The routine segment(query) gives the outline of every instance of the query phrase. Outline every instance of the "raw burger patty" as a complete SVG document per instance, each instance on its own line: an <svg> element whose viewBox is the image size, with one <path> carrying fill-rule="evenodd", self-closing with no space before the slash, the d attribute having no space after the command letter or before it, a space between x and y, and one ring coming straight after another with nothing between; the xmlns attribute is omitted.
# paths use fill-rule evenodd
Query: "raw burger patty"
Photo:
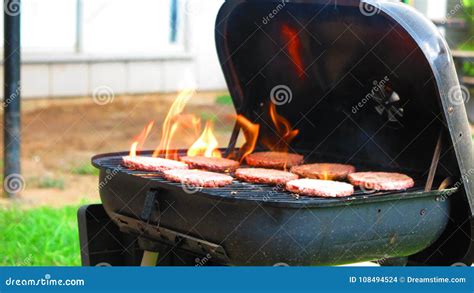
<svg viewBox="0 0 474 293"><path fill-rule="evenodd" d="M210 158L202 156L196 156L192 157L184 156L186 157L181 157L181 161L185 163L191 168L197 169L201 169L218 172L232 172L236 170L240 165L238 161L222 158Z"/></svg>
<svg viewBox="0 0 474 293"><path fill-rule="evenodd" d="M235 172L235 176L240 180L253 183L276 184L274 185L284 184L289 181L293 180L298 179L297 175L292 173L279 170L258 168L240 168Z"/></svg>
<svg viewBox="0 0 474 293"><path fill-rule="evenodd" d="M377 190L403 190L414 186L414 180L410 177L406 175L398 173L374 172L359 172L357 173L353 173L348 175L348 179L353 185L358 186L365 188Z"/></svg>
<svg viewBox="0 0 474 293"><path fill-rule="evenodd" d="M188 166L184 163L178 161L167 159L155 157L138 156L134 157L128 156L124 156L122 159L122 164L126 167L131 169L147 171L163 171L173 169L188 169Z"/></svg>
<svg viewBox="0 0 474 293"><path fill-rule="evenodd" d="M207 187L220 187L228 185L232 183L233 179L231 176L226 175L218 173L211 172L199 170L182 170L176 169L174 170L168 170L163 172L165 178L170 181L177 182L188 185L192 186Z"/></svg>
<svg viewBox="0 0 474 293"><path fill-rule="evenodd" d="M291 167L291 172L296 174L302 177L314 179L335 180L345 180L348 174L355 172L355 167L351 165L342 164L324 163L317 163L313 164L309 164Z"/></svg>
<svg viewBox="0 0 474 293"><path fill-rule="evenodd" d="M335 181L314 179L298 179L286 183L286 188L288 191L302 195L324 197L344 197L352 195L354 193L354 189L352 185L347 183Z"/></svg>
<svg viewBox="0 0 474 293"><path fill-rule="evenodd" d="M250 166L268 168L279 169L290 168L294 166L302 164L304 161L304 157L301 155L289 153L277 152L259 152L248 155L246 158L246 163Z"/></svg>

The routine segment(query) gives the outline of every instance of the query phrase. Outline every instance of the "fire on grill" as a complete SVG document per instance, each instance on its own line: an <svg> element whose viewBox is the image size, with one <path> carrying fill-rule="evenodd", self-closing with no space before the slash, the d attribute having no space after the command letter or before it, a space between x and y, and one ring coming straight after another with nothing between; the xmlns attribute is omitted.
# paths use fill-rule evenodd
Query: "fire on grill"
<svg viewBox="0 0 474 293"><path fill-rule="evenodd" d="M281 262L290 265L330 265L385 259L384 264L450 265L457 262L472 263L474 199L472 173L474 162L464 106L455 103L446 95L459 84L444 40L427 21L402 5L391 3L378 3L376 8L382 12L369 17L359 13L359 1L314 1L288 2L285 7L288 13L281 13L265 26L255 27L256 21L272 9L273 1L226 1L220 10L216 24L216 42L218 54L236 110L235 123L228 145L220 147L214 133L217 123L202 120L186 111L186 104L195 94L194 90L184 90L176 97L160 129L151 121L134 140L128 152L97 155L91 161L100 171L101 206L84 207L79 214L84 265L106 262L121 265L139 264L143 254L145 264L150 254L159 253L158 265L194 265L196 260L206 255L209 265L273 265ZM156 150L142 150L149 133L161 130L161 137ZM176 149L173 144L177 135L182 133L195 139L186 149ZM104 242L99 245L89 240L103 225L111 235L100 234ZM244 142L238 147L239 135Z"/></svg>

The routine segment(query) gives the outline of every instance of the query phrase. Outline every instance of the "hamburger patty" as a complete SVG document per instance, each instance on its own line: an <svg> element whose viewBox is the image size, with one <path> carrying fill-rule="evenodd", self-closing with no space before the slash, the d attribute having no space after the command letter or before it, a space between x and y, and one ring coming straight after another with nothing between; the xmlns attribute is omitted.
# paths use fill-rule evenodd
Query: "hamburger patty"
<svg viewBox="0 0 474 293"><path fill-rule="evenodd" d="M293 180L298 179L297 175L292 173L279 170L258 168L239 168L235 173L236 178L243 181L254 183L274 184L275 185L284 184L289 181Z"/></svg>
<svg viewBox="0 0 474 293"><path fill-rule="evenodd" d="M348 174L355 172L355 167L351 165L342 164L324 163L317 163L313 164L310 164L295 166L291 168L291 172L296 174L302 177L314 179L331 180L345 180Z"/></svg>
<svg viewBox="0 0 474 293"><path fill-rule="evenodd" d="M347 183L335 181L314 179L298 179L286 183L286 188L288 191L302 195L324 197L344 197L352 195L354 193L354 189L352 185Z"/></svg>
<svg viewBox="0 0 474 293"><path fill-rule="evenodd" d="M180 160L187 164L190 168L197 169L202 169L210 171L219 172L233 172L239 167L240 163L236 161L224 158L210 158L202 156L194 156L192 157L186 156L180 158Z"/></svg>
<svg viewBox="0 0 474 293"><path fill-rule="evenodd" d="M415 183L413 179L407 175L398 173L376 172L360 172L356 173L348 174L348 179L353 185L368 189L379 190L402 190L413 187Z"/></svg>
<svg viewBox="0 0 474 293"><path fill-rule="evenodd" d="M168 170L163 172L165 178L170 181L177 182L181 183L185 185L201 187L220 187L228 185L232 183L233 179L232 177L224 174L217 173L199 170L182 170L177 169L173 170Z"/></svg>
<svg viewBox="0 0 474 293"><path fill-rule="evenodd" d="M299 165L304 162L304 158L302 155L289 153L279 152L259 152L248 155L246 158L246 162L249 166L266 168L279 169L291 168L293 166Z"/></svg>
<svg viewBox="0 0 474 293"><path fill-rule="evenodd" d="M163 171L173 169L188 169L188 166L184 163L178 161L156 157L138 156L133 157L129 156L123 156L122 159L122 165L128 168L136 170L151 171Z"/></svg>

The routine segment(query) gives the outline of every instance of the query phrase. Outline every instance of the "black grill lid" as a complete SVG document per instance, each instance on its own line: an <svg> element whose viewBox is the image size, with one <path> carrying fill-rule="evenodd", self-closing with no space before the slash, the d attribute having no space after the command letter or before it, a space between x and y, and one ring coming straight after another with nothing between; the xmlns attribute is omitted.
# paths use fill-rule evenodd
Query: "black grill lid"
<svg viewBox="0 0 474 293"><path fill-rule="evenodd" d="M447 44L434 25L409 6L397 3L370 1L289 0L285 1L257 0L225 1L219 12L216 24L216 41L218 54L237 112L261 124L261 136L270 135L274 132L268 113L269 103L273 100L277 105L277 111L301 131L290 148L306 149L313 152L330 153L344 162L364 161L385 168L403 167L426 172L430 167L435 146L441 131L446 133L437 175L454 178L463 184L472 215L474 210L473 155L470 131L464 104L459 98L459 85L452 58Z"/></svg>

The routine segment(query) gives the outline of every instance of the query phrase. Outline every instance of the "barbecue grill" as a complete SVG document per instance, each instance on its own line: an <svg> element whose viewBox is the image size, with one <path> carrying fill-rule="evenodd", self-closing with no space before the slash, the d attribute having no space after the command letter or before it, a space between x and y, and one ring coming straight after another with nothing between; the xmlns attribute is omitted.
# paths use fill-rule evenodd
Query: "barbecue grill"
<svg viewBox="0 0 474 293"><path fill-rule="evenodd" d="M240 0L224 2L217 17L215 33L218 56L237 112L261 126L260 137L272 136L275 131L268 111L270 102L276 104L280 114L288 119L300 132L290 146L290 151L305 155L305 162L336 162L353 164L360 170L404 172L414 178L416 183L413 188L397 192L357 190L352 197L331 199L296 196L279 187L235 181L225 188L190 188L164 180L159 173L130 170L121 166L121 157L129 153L102 154L92 158L92 164L100 170L99 186L102 204L82 207L78 213L83 265L138 265L144 252L158 252L158 265L329 265L381 260L383 264L422 265L451 265L457 263L471 264L473 259L472 243L474 200L473 178L474 166L470 130L464 105L458 95L459 84L449 49L434 25L406 5L386 2L342 0L336 1L312 0L284 1ZM242 130L236 122L228 147L221 150L227 154L239 153L236 141Z"/></svg>

